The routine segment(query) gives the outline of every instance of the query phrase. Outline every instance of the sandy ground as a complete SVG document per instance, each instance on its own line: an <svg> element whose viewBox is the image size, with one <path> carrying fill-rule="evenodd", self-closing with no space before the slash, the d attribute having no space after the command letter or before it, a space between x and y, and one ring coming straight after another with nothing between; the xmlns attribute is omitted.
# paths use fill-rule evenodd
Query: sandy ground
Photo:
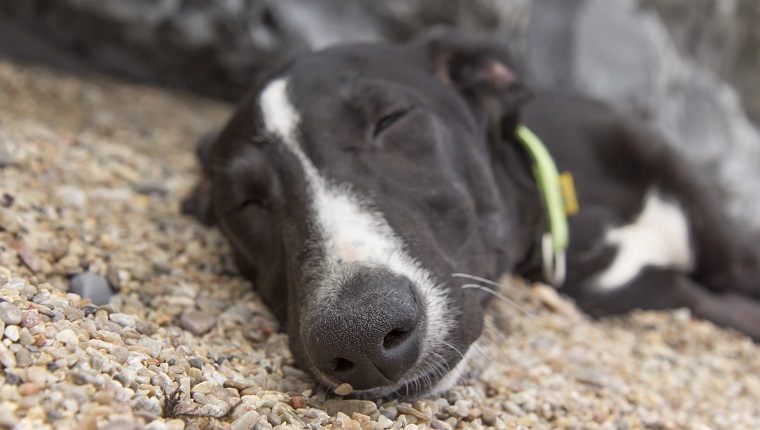
<svg viewBox="0 0 760 430"><path fill-rule="evenodd" d="M249 428L447 429L451 428L590 429L760 429L760 349L745 337L692 318L688 311L640 312L621 318L593 322L550 289L506 280L502 292L517 304L497 299L490 308L485 335L477 347L469 377L445 397L406 402L379 403L344 399L319 389L290 357L286 338L246 281L238 276L220 234L178 214L179 200L192 186L197 168L191 151L198 136L223 121L231 106L95 77L70 77L31 67L0 63L0 333L0 428L140 429ZM70 292L72 275L92 272L96 281L105 279L120 292L98 307Z"/></svg>

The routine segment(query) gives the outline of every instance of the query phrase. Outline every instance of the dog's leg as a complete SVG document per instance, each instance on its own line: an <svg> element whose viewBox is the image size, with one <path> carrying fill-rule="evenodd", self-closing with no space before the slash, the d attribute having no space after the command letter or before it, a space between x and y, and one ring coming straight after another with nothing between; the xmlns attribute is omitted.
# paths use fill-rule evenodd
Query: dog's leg
<svg viewBox="0 0 760 430"><path fill-rule="evenodd" d="M667 269L649 268L628 284L613 291L592 293L578 299L578 304L593 316L600 316L623 313L637 308L653 310L688 307L695 316L713 321L718 325L735 329L747 334L755 341L760 342L760 300L745 294L733 291L721 292L712 291L684 274Z"/></svg>

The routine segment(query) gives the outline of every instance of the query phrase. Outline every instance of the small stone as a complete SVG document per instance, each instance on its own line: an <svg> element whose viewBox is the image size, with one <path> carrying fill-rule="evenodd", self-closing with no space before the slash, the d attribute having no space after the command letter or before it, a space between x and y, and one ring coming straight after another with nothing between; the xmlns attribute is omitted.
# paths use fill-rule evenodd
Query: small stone
<svg viewBox="0 0 760 430"><path fill-rule="evenodd" d="M19 331L19 335L18 337L19 343L25 346L34 345L34 338L27 328L23 328Z"/></svg>
<svg viewBox="0 0 760 430"><path fill-rule="evenodd" d="M0 302L0 319L7 325L17 325L21 322L22 316L22 311L16 307L7 302Z"/></svg>
<svg viewBox="0 0 760 430"><path fill-rule="evenodd" d="M17 362L16 357L1 341L0 343L0 363L6 368L12 368L17 366Z"/></svg>
<svg viewBox="0 0 760 430"><path fill-rule="evenodd" d="M73 330L69 329L64 329L55 335L55 339L64 344L70 348L78 346L79 342L79 339L77 335Z"/></svg>
<svg viewBox="0 0 760 430"><path fill-rule="evenodd" d="M86 191L82 188L70 185L64 185L58 187L56 190L56 194L60 202L69 207L80 209L84 208L88 200Z"/></svg>
<svg viewBox="0 0 760 430"><path fill-rule="evenodd" d="M377 419L377 421L382 427L386 429L392 427L394 423L393 422L392 420L383 415L380 415ZM432 422L431 425L432 427Z"/></svg>
<svg viewBox="0 0 760 430"><path fill-rule="evenodd" d="M13 211L9 209L0 207L0 229L8 232L12 234L16 234L20 231L22 227Z"/></svg>
<svg viewBox="0 0 760 430"><path fill-rule="evenodd" d="M252 410L248 411L231 423L232 429L237 430L247 430L251 428L259 417L260 416L258 412Z"/></svg>
<svg viewBox="0 0 760 430"><path fill-rule="evenodd" d="M353 387L348 383L342 383L342 384L335 388L334 393L338 395L344 396L348 395L353 391Z"/></svg>
<svg viewBox="0 0 760 430"><path fill-rule="evenodd" d="M20 323L22 327L31 328L35 326L41 322L38 312L33 311L29 310L31 311L26 311L22 313L22 319Z"/></svg>
<svg viewBox="0 0 760 430"><path fill-rule="evenodd" d="M202 362L198 359L193 357L188 360L188 364L192 367L197 369L202 370Z"/></svg>
<svg viewBox="0 0 760 430"><path fill-rule="evenodd" d="M496 423L496 419L498 415L498 413L495 409L491 408L485 408L482 413L481 417L484 424L489 425L493 425Z"/></svg>
<svg viewBox="0 0 760 430"><path fill-rule="evenodd" d="M178 323L181 327L197 336L200 336L208 332L216 323L215 317L205 312L192 309L188 309L183 312Z"/></svg>
<svg viewBox="0 0 760 430"><path fill-rule="evenodd" d="M116 291L121 291L121 280L118 269L112 265L109 265L106 274L106 279L109 285Z"/></svg>
<svg viewBox="0 0 760 430"><path fill-rule="evenodd" d="M79 295L83 298L87 298L91 300L94 305L99 306L108 303L114 294L113 290L106 279L99 275L87 272L75 276L71 279L69 288L71 292Z"/></svg>
<svg viewBox="0 0 760 430"><path fill-rule="evenodd" d="M132 315L121 313L109 313L109 319L114 322L124 327L128 327L133 328L136 326L136 318Z"/></svg>
<svg viewBox="0 0 760 430"><path fill-rule="evenodd" d="M437 430L453 430L452 426L448 423L444 421L434 420L432 420L430 424L430 428Z"/></svg>
<svg viewBox="0 0 760 430"><path fill-rule="evenodd" d="M295 409L299 409L307 407L305 398L300 396L294 396L296 397L291 397L289 401L288 402L289 405Z"/></svg>
<svg viewBox="0 0 760 430"><path fill-rule="evenodd" d="M9 325L5 328L4 333L5 337L13 342L17 342L19 339L20 335L20 331L18 326L16 325Z"/></svg>
<svg viewBox="0 0 760 430"><path fill-rule="evenodd" d="M20 377L15 373L13 372L7 372L5 378L5 382L10 385L18 385L21 381Z"/></svg>
<svg viewBox="0 0 760 430"><path fill-rule="evenodd" d="M214 386L212 382L208 381L204 381L197 384L192 388L191 393L197 393L206 394L210 393L213 387Z"/></svg>
<svg viewBox="0 0 760 430"><path fill-rule="evenodd" d="M381 415L385 416L389 419L394 420L398 417L398 411L395 406L388 406L390 407L385 407L379 411Z"/></svg>
<svg viewBox="0 0 760 430"><path fill-rule="evenodd" d="M18 389L19 393L23 396L27 396L37 394L41 390L41 386L34 382L27 382L20 385Z"/></svg>
<svg viewBox="0 0 760 430"><path fill-rule="evenodd" d="M374 402L365 400L329 400L325 402L323 406L325 411L332 416L340 412L350 416L354 413L358 413L370 416L377 411L377 406Z"/></svg>
<svg viewBox="0 0 760 430"><path fill-rule="evenodd" d="M92 305L88 305L83 308L85 318L91 315L95 315L98 310L98 307Z"/></svg>
<svg viewBox="0 0 760 430"><path fill-rule="evenodd" d="M23 368L31 367L34 363L34 359L31 354L30 351L25 348L20 348L15 354L17 366Z"/></svg>
<svg viewBox="0 0 760 430"><path fill-rule="evenodd" d="M156 179L145 179L132 183L132 189L136 192L140 194L147 195L153 194L160 195L166 195L169 191L165 181Z"/></svg>
<svg viewBox="0 0 760 430"><path fill-rule="evenodd" d="M422 412L410 407L400 405L396 407L400 414L401 413L417 417L421 421L429 421L433 418L429 414Z"/></svg>

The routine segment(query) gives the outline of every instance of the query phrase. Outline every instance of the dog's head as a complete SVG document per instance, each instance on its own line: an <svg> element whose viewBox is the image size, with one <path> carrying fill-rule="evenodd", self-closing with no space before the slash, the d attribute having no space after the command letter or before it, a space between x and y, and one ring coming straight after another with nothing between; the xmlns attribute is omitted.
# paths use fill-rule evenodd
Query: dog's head
<svg viewBox="0 0 760 430"><path fill-rule="evenodd" d="M217 139L201 149L206 175L184 209L221 228L233 246L240 267L286 327L296 359L328 387L348 382L363 397L412 396L447 389L459 376L470 347L481 333L486 293L461 286L467 282L451 276L459 271L494 278L523 258L530 241L521 224L520 196L525 190L517 183L531 183L526 160L512 140L519 106L527 93L516 77L505 48L483 39L439 29L407 45L345 45L297 58L251 91Z"/></svg>

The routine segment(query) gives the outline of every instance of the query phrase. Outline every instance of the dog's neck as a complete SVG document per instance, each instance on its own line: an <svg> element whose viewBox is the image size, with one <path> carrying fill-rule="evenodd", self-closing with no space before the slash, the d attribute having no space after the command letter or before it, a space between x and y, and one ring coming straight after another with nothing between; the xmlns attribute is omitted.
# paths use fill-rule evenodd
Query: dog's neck
<svg viewBox="0 0 760 430"><path fill-rule="evenodd" d="M516 132L517 120L514 120L515 127L506 128L496 152L496 165L500 176L502 199L514 203L518 225L517 232L517 242L510 246L510 251L513 256L511 267L505 268L510 271L515 270L515 266L536 266L535 270L539 270L539 265L534 263L532 257L538 253L536 247L538 239L543 231L545 216L540 191L532 170L532 160Z"/></svg>

